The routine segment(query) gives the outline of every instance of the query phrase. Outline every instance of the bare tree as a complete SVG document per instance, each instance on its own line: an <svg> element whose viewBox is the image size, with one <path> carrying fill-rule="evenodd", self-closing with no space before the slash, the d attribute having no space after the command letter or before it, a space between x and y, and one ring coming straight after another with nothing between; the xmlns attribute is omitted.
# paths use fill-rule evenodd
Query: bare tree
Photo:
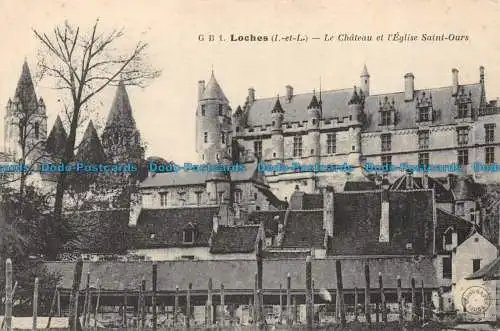
<svg viewBox="0 0 500 331"><path fill-rule="evenodd" d="M53 78L53 87L65 93L62 97L67 97L66 102L69 106L66 111L70 125L68 138L62 161L64 163L71 162L74 150L77 131L82 113L89 110L87 105L109 85L118 85L120 80L126 85L132 85L142 87L150 80L159 76L161 72L148 65L146 61L146 52L149 45L142 41L137 42L132 50L128 52L121 52L116 48L124 36L123 30L114 30L108 33L99 32L99 19L86 33L79 27L66 22L60 26L56 26L52 32L48 33L33 30L35 36L41 45L38 67L42 79ZM62 225L63 196L66 188L65 184L66 174L62 172L58 177L55 199L54 212L54 222ZM61 239L64 233L54 233L54 246L50 258L55 258L62 244Z"/></svg>

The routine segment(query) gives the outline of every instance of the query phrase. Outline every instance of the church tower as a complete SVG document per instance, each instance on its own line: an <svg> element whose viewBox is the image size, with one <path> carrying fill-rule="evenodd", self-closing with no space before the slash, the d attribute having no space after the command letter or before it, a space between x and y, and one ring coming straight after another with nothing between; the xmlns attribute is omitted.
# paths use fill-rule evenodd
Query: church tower
<svg viewBox="0 0 500 331"><path fill-rule="evenodd" d="M102 143L106 156L107 162L129 162L138 164L138 162L144 158L144 150L141 144L141 138L132 114L132 109L128 95L124 82L120 80L102 136Z"/></svg>
<svg viewBox="0 0 500 331"><path fill-rule="evenodd" d="M43 145L47 137L47 117L45 104L43 98L37 99L37 98L30 70L27 62L25 59L20 76L13 98L8 100L4 121L4 152L11 155L16 160L22 159L22 141L25 140L25 156L30 160L34 160L38 158L43 150Z"/></svg>

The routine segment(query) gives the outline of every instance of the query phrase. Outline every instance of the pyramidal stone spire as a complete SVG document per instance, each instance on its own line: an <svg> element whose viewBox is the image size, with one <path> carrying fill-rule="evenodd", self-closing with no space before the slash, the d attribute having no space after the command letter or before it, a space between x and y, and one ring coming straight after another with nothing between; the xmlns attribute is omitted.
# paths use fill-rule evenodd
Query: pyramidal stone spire
<svg viewBox="0 0 500 331"><path fill-rule="evenodd" d="M308 107L308 109L315 108L320 108L320 104L317 98L315 93L313 93L313 96Z"/></svg>
<svg viewBox="0 0 500 331"><path fill-rule="evenodd" d="M21 75L18 81L15 92L15 96L14 100L19 100L24 110L25 109L29 109L34 111L38 108L37 97L35 91L33 82L29 67L26 58L22 67Z"/></svg>
<svg viewBox="0 0 500 331"><path fill-rule="evenodd" d="M46 141L46 151L51 155L56 157L61 158L64 152L66 146L67 138L67 134L65 130L62 121L58 115Z"/></svg>
<svg viewBox="0 0 500 331"><path fill-rule="evenodd" d="M123 81L120 81L110 110L106 124L106 127L120 126L121 127L135 127L135 121L132 115L132 109L128 95Z"/></svg>
<svg viewBox="0 0 500 331"><path fill-rule="evenodd" d="M213 71L212 72L210 79L207 84L201 100L217 100L225 102L229 102L228 101L225 95L215 77Z"/></svg>
<svg viewBox="0 0 500 331"><path fill-rule="evenodd" d="M91 119L89 123L83 136L82 141L78 149L77 160L82 161L88 163L102 163L105 159L105 155L104 150L96 130Z"/></svg>
<svg viewBox="0 0 500 331"><path fill-rule="evenodd" d="M279 95L276 100L275 104L271 112L274 113L284 113L284 111L281 105L279 98Z"/></svg>

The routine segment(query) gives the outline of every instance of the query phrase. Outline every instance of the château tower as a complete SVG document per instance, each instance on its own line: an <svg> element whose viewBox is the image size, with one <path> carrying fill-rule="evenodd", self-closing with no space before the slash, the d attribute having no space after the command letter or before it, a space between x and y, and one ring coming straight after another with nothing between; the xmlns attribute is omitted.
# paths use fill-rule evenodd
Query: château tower
<svg viewBox="0 0 500 331"><path fill-rule="evenodd" d="M136 163L144 158L144 150L141 144L141 138L132 113L132 109L128 95L123 81L120 81L115 96L102 136L102 143L107 160L111 162L127 162Z"/></svg>
<svg viewBox="0 0 500 331"><path fill-rule="evenodd" d="M274 107L271 111L272 119L272 130L271 137L273 152L273 159L278 161L283 162L284 154L284 142L283 129L282 127L284 115L284 111L282 107L278 96L275 103Z"/></svg>
<svg viewBox="0 0 500 331"><path fill-rule="evenodd" d="M8 100L4 120L4 152L10 155L16 160L22 159L22 141L25 140L25 156L29 161L37 160L43 150L43 145L47 137L47 119L45 103L42 98L38 99L35 90L29 67L26 59L23 64L21 74L15 91L14 98Z"/></svg>
<svg viewBox="0 0 500 331"><path fill-rule="evenodd" d="M321 110L321 106L314 92L313 96L307 108L308 114L308 123L307 146L306 153L311 159L312 163L319 163L319 158L321 154L320 137L320 128Z"/></svg>

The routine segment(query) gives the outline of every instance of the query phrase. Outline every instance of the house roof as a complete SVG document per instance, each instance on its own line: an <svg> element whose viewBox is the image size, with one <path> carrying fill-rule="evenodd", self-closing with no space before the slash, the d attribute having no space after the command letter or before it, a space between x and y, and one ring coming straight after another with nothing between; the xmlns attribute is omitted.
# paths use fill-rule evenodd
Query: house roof
<svg viewBox="0 0 500 331"><path fill-rule="evenodd" d="M114 99L107 119L106 127L135 127L135 121L132 114L132 109L128 95L123 81L120 81L118 85Z"/></svg>
<svg viewBox="0 0 500 331"><path fill-rule="evenodd" d="M432 190L415 190L411 191L388 191L389 205L389 219L390 239L388 243L379 241L382 194L382 191L347 192L335 193L334 198L334 220L333 237L329 251L330 255L376 255L427 254L432 252L433 208ZM412 249L407 249L407 243L412 243Z"/></svg>
<svg viewBox="0 0 500 331"><path fill-rule="evenodd" d="M157 285L158 291L174 291L177 285L181 290L187 288L191 282L193 290L206 290L209 278L213 278L213 287L217 290L222 282L227 290L248 290L254 289L254 276L257 271L256 261L244 260L221 260L213 261L201 260L199 261L170 261L158 262ZM411 288L411 277L414 277L418 285L423 279L425 288L435 288L439 286L435 274L431 258L425 257L416 260L412 257L366 258L341 259L343 274L343 284L345 289L361 288L365 286L364 265L368 264L370 268L370 282L372 287L376 287L378 283L378 273L381 272L384 277L384 288L397 288L397 274L401 277L403 288ZM83 274L90 273L90 286L95 286L97 278L103 290L137 290L142 278L147 280L146 284L147 290L151 290L152 262L84 262L83 269ZM292 289L305 289L305 258L300 259L274 260L264 259L263 264L263 288L278 290L280 285L285 286L287 274L290 273ZM312 260L312 274L316 288L335 289L337 284L335 268L336 259ZM66 289L71 289L75 262L48 262L47 266L49 271L61 274L60 287ZM85 282L81 282L81 289L85 288Z"/></svg>
<svg viewBox="0 0 500 331"><path fill-rule="evenodd" d="M454 198L453 193L444 186L443 183L438 180L428 176L428 180L427 181L429 189L434 189L436 202L453 202ZM415 177L411 176L412 180L410 184L408 181L408 176L405 174L398 178L391 186L391 190L402 190L423 189L423 177Z"/></svg>
<svg viewBox="0 0 500 331"><path fill-rule="evenodd" d="M278 232L278 225L284 223L284 218L287 210L275 210L273 211L256 211L249 214L248 219L249 224L259 224L264 223L264 229L267 236L275 236Z"/></svg>
<svg viewBox="0 0 500 331"><path fill-rule="evenodd" d="M325 231L323 228L323 210L289 210L287 218L285 221L284 235L281 247L288 248L306 248L310 247L319 248L323 248L324 246Z"/></svg>
<svg viewBox="0 0 500 331"><path fill-rule="evenodd" d="M134 248L179 247L208 247L213 225L213 217L219 212L219 207L191 207L189 208L146 209L142 209L138 219L136 230L140 237ZM194 243L190 244L185 244L183 240L183 232L189 224L195 229ZM150 234L154 234L153 239Z"/></svg>
<svg viewBox="0 0 500 331"><path fill-rule="evenodd" d="M255 251L257 238L260 227L259 225L246 225L242 226L219 226L216 234L213 234L210 252L214 254L243 253L250 253Z"/></svg>
<svg viewBox="0 0 500 331"><path fill-rule="evenodd" d="M444 248L443 237L447 229L451 228L457 232L458 240L457 246L465 241L474 229L475 225L471 222L460 217L452 214L440 208L436 208L437 219L436 236L436 247L438 253L445 253Z"/></svg>
<svg viewBox="0 0 500 331"><path fill-rule="evenodd" d="M471 275L467 277L465 278L469 280L476 279L480 279L491 280L500 279L500 256L493 260L493 261L477 271L471 274Z"/></svg>
<svg viewBox="0 0 500 331"><path fill-rule="evenodd" d="M462 176L457 177L453 182L451 189L454 195L456 200L474 200L483 194L482 190L482 186L474 181L474 179L470 176Z"/></svg>

